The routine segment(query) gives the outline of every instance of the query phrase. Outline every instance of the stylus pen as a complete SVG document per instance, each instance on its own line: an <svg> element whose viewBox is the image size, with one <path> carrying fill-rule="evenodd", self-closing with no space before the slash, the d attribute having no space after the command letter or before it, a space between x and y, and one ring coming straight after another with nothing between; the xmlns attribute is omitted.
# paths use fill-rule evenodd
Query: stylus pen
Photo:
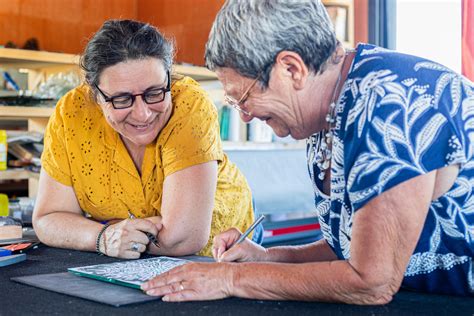
<svg viewBox="0 0 474 316"><path fill-rule="evenodd" d="M156 247L160 247L159 243L158 242L157 238L150 233L149 232L145 232L146 236L148 237L149 241L153 243ZM136 218L130 210L128 210L128 214L130 219L134 219Z"/></svg>
<svg viewBox="0 0 474 316"><path fill-rule="evenodd" d="M248 236L257 226L257 225L261 223L265 217L264 215L260 215L258 219L256 219L252 225L245 231L233 245L233 246L242 243Z"/></svg>

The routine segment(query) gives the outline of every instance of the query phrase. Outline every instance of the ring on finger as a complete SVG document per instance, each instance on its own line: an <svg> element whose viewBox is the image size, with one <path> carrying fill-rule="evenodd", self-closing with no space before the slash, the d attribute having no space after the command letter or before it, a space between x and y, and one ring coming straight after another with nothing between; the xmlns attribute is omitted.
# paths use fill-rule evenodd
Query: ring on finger
<svg viewBox="0 0 474 316"><path fill-rule="evenodd" d="M139 247L140 247L139 243L133 242L131 248L132 251L137 252L139 251Z"/></svg>
<svg viewBox="0 0 474 316"><path fill-rule="evenodd" d="M184 289L185 289L182 281L180 281L179 289L180 291L184 291Z"/></svg>

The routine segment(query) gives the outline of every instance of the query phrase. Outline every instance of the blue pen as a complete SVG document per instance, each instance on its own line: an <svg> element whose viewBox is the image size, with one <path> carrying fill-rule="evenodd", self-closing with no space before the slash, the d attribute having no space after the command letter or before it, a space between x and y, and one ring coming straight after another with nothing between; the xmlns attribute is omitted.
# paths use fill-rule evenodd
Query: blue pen
<svg viewBox="0 0 474 316"><path fill-rule="evenodd" d="M17 83L16 83L8 72L4 71L3 74L4 80L8 83L17 91L21 90L20 89Z"/></svg>

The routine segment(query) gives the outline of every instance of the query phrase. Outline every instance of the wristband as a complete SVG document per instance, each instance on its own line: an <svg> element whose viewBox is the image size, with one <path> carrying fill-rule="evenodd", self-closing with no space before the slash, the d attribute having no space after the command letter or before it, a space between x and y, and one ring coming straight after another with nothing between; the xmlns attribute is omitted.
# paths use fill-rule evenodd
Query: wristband
<svg viewBox="0 0 474 316"><path fill-rule="evenodd" d="M107 255L100 251L100 240L102 236L102 235L105 231L110 225L108 222L107 224L103 225L103 226L98 234L96 241L96 252L100 255Z"/></svg>

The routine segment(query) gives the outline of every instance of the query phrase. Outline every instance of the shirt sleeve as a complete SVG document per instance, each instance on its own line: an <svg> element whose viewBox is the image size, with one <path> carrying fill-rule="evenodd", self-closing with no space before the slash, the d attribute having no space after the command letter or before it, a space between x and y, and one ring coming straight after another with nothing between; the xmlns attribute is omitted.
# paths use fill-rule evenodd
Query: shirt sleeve
<svg viewBox="0 0 474 316"><path fill-rule="evenodd" d="M464 150L456 132L456 126L449 116L432 107L427 103L424 110L420 111L421 105L404 107L396 104L382 104L374 109L371 119L364 124L360 138L356 136L357 132L357 123L349 133L353 135L353 141L344 149L346 158L345 165L350 167L345 170L349 196L354 211L358 210L375 197L401 183L415 177L449 165L465 162Z"/></svg>
<svg viewBox="0 0 474 316"><path fill-rule="evenodd" d="M162 145L162 159L164 172L165 176L188 167L214 160L222 161L223 155L222 146L220 138L218 118L216 109L212 102L205 92L195 83L193 84L180 84L172 90L175 94L173 101L174 112L166 127L165 135L161 135L162 139L166 139Z"/></svg>
<svg viewBox="0 0 474 316"><path fill-rule="evenodd" d="M44 143L44 148L41 159L43 169L53 178L57 181L65 185L70 186L72 185L71 176L71 171L67 154L64 127L64 123L61 111L63 103L70 101L71 96L67 95L60 99L53 114L50 118L45 132Z"/></svg>

